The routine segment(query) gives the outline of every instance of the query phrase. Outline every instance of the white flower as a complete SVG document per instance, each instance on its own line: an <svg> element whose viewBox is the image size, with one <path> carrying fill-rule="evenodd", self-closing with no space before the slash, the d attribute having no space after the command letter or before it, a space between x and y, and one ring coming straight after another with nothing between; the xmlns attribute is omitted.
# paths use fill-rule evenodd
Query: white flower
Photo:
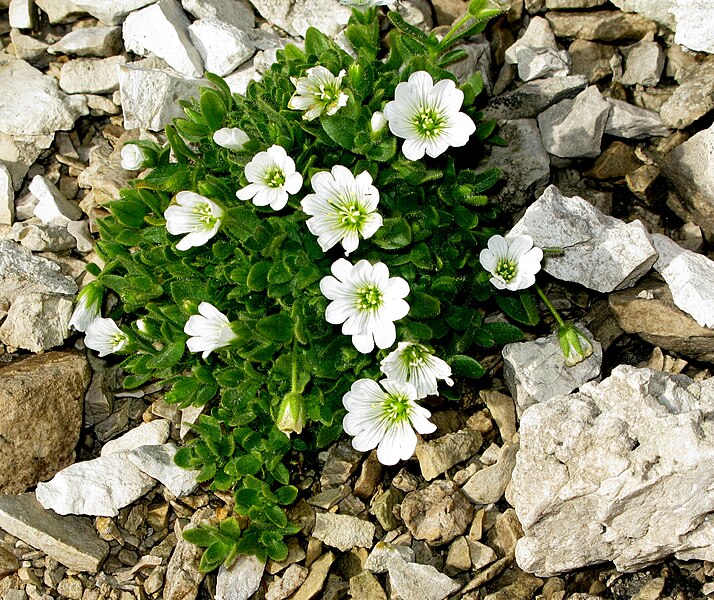
<svg viewBox="0 0 714 600"><path fill-rule="evenodd" d="M449 146L458 147L464 146L476 128L471 118L460 111L463 101L464 95L451 80L442 80L434 84L431 76L425 71L412 73L407 82L398 83L395 92L395 100L388 102L383 111L393 135L406 139L401 149L408 160L420 160L426 152L430 157L439 157Z"/></svg>
<svg viewBox="0 0 714 600"><path fill-rule="evenodd" d="M349 413L343 418L343 428L346 433L353 436L352 445L356 450L365 452L377 447L377 458L383 465L394 465L400 460L407 460L413 455L418 441L412 427L421 434L433 433L436 429L435 425L428 420L432 413L416 403L417 395L416 389L411 384L387 380L380 381L381 386L374 381L367 379L361 379L352 384L350 391L343 396L343 404Z"/></svg>
<svg viewBox="0 0 714 600"><path fill-rule="evenodd" d="M213 133L213 141L218 145L225 148L238 151L242 150L244 146L250 139L248 135L240 128L222 128Z"/></svg>
<svg viewBox="0 0 714 600"><path fill-rule="evenodd" d="M298 78L290 78L297 89L287 104L290 109L306 111L302 118L306 120L312 120L318 117L324 111L328 116L336 113L340 107L345 106L349 97L341 90L342 80L346 73L343 69L336 77L326 68L322 66L316 66L306 70L307 76Z"/></svg>
<svg viewBox="0 0 714 600"><path fill-rule="evenodd" d="M514 291L531 287L535 282L535 275L541 268L540 264L544 254L541 249L533 246L533 239L527 235L521 235L505 238L499 235L493 235L488 242L488 248L481 251L479 259L483 268L492 274L490 281L496 288Z"/></svg>
<svg viewBox="0 0 714 600"><path fill-rule="evenodd" d="M400 277L389 278L388 266L380 262L372 265L366 260L361 260L354 265L345 259L339 259L333 263L331 270L334 276L324 277L320 283L320 288L324 296L333 301L326 308L325 319L332 324L343 323L342 330L343 334L352 336L352 341L356 349L365 354L372 351L375 344L380 348L389 348L396 340L396 329L393 322L406 316L409 310L408 304L404 299L410 292L408 283Z"/></svg>
<svg viewBox="0 0 714 600"><path fill-rule="evenodd" d="M147 157L146 156L142 148L136 144L129 143L124 145L120 153L121 159L121 165L124 170L139 170L142 166Z"/></svg>
<svg viewBox="0 0 714 600"><path fill-rule="evenodd" d="M192 315L184 327L184 332L191 337L187 340L186 344L190 352L201 352L204 360L213 350L230 345L237 337L233 331L227 317L211 304L206 302L201 302L198 307L199 315Z"/></svg>
<svg viewBox="0 0 714 600"><path fill-rule="evenodd" d="M77 301L68 326L74 327L75 330L84 332L91 323L100 316L102 300L102 289L95 281L87 285L81 290L77 296Z"/></svg>
<svg viewBox="0 0 714 600"><path fill-rule="evenodd" d="M219 205L204 196L188 191L181 191L176 196L177 205L172 205L167 208L164 215L168 232L173 235L189 234L178 242L176 248L182 252L192 247L199 247L215 236L220 226L224 211Z"/></svg>
<svg viewBox="0 0 714 600"><path fill-rule="evenodd" d="M347 255L357 249L360 235L365 239L371 237L382 225L382 217L375 212L379 201L379 192L372 184L372 178L368 172L362 172L356 177L345 166L335 165L330 172L318 172L312 177L311 184L315 193L307 195L301 202L302 210L312 217L306 223L309 231L318 237L318 242L324 253L340 241Z"/></svg>
<svg viewBox="0 0 714 600"><path fill-rule="evenodd" d="M85 345L94 350L98 351L100 358L108 354L120 351L128 344L129 340L127 334L122 331L111 318L100 318L94 320L86 329L85 341Z"/></svg>
<svg viewBox="0 0 714 600"><path fill-rule="evenodd" d="M394 2L394 0L340 0L341 3L355 8L362 9L366 9L379 6L385 6L390 3Z"/></svg>
<svg viewBox="0 0 714 600"><path fill-rule="evenodd" d="M435 356L422 344L408 342L400 342L397 348L382 360L380 369L391 380L409 383L417 389L417 398L423 398L429 395L438 395L437 384L439 379L444 380L447 385L452 386L454 381L450 378L452 373L451 368L445 361Z"/></svg>
<svg viewBox="0 0 714 600"><path fill-rule="evenodd" d="M375 111L372 115L370 122L372 132L377 133L383 129L388 123L386 118L381 111Z"/></svg>
<svg viewBox="0 0 714 600"><path fill-rule="evenodd" d="M259 152L245 167L245 175L250 184L236 192L236 196L242 200L251 200L257 206L269 206L275 211L281 210L287 203L289 195L295 194L301 189L303 180L302 175L296 171L295 164L280 145L273 145L266 151Z"/></svg>

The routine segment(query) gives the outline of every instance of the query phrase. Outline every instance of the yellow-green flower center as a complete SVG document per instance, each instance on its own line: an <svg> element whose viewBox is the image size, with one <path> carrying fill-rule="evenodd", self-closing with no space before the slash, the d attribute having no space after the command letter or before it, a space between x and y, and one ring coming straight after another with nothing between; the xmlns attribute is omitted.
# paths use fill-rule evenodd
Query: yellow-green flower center
<svg viewBox="0 0 714 600"><path fill-rule="evenodd" d="M361 310L376 310L382 306L383 302L383 292L376 286L371 284L362 288L357 291L357 307Z"/></svg>
<svg viewBox="0 0 714 600"><path fill-rule="evenodd" d="M340 196L337 202L330 203L335 210L342 228L357 231L361 231L363 225L368 215L368 211L360 204L356 198L351 198Z"/></svg>
<svg viewBox="0 0 714 600"><path fill-rule="evenodd" d="M413 118L413 123L418 134L423 137L433 137L439 134L443 128L444 124L444 118L434 107L422 107Z"/></svg>
<svg viewBox="0 0 714 600"><path fill-rule="evenodd" d="M422 366L425 362L425 358L430 354L426 348L419 344L412 344L404 349L401 355L401 359L403 363L407 368L412 369Z"/></svg>
<svg viewBox="0 0 714 600"><path fill-rule="evenodd" d="M407 420L409 419L411 408L409 397L399 394L389 394L382 404L383 418L392 424Z"/></svg>
<svg viewBox="0 0 714 600"><path fill-rule="evenodd" d="M211 209L210 205L204 202L198 204L194 206L193 211L197 218L199 222L207 227L211 227L215 224L216 220Z"/></svg>
<svg viewBox="0 0 714 600"><path fill-rule="evenodd" d="M498 263L495 270L494 275L498 276L506 283L508 283L514 279L517 274L517 264L515 261L508 259L501 259Z"/></svg>
<svg viewBox="0 0 714 600"><path fill-rule="evenodd" d="M275 167L267 171L264 177L265 184L269 187L274 188L279 188L284 185L286 179L283 170L279 168Z"/></svg>

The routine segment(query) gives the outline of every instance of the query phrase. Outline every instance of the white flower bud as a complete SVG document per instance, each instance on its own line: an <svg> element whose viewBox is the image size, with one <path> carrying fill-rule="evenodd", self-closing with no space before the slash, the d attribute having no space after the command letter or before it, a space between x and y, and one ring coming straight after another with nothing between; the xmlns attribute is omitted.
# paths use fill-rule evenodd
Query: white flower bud
<svg viewBox="0 0 714 600"><path fill-rule="evenodd" d="M147 157L142 148L136 144L129 143L124 146L121 151L121 165L124 170L140 170Z"/></svg>
<svg viewBox="0 0 714 600"><path fill-rule="evenodd" d="M372 131L376 133L382 130L386 126L388 122L383 113L379 111L375 111L372 116L370 124Z"/></svg>

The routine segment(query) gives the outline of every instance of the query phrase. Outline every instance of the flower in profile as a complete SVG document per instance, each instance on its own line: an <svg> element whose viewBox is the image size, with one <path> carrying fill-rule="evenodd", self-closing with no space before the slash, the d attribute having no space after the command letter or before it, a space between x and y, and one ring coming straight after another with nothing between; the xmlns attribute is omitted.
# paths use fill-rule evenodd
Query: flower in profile
<svg viewBox="0 0 714 600"><path fill-rule="evenodd" d="M342 333L352 336L352 341L356 349L365 354L371 352L376 344L378 348L389 348L396 340L396 329L393 322L406 316L409 310L409 305L404 299L410 292L408 283L400 277L389 278L388 266L380 262L373 265L366 260L361 260L354 265L345 259L339 259L332 264L331 270L334 276L325 276L320 283L320 288L324 296L333 301L326 308L325 319L332 324L342 324Z"/></svg>
<svg viewBox="0 0 714 600"><path fill-rule="evenodd" d="M372 115L370 122L371 131L374 133L378 133L384 129L388 122L384 115L382 111L375 111Z"/></svg>
<svg viewBox="0 0 714 600"><path fill-rule="evenodd" d="M514 291L531 287L535 282L535 275L541 268L543 253L541 249L533 246L533 239L527 235L519 235L505 238L499 235L493 235L488 242L488 248L482 250L479 259L484 269L492 274L490 281L496 288Z"/></svg>
<svg viewBox="0 0 714 600"><path fill-rule="evenodd" d="M242 150L244 146L250 139L248 135L240 128L222 128L214 132L213 137L214 142L218 145L225 148L238 151Z"/></svg>
<svg viewBox="0 0 714 600"><path fill-rule="evenodd" d="M393 0L340 0L341 3L348 6L362 10L365 10L374 7L381 6L385 6L395 1Z"/></svg>
<svg viewBox="0 0 714 600"><path fill-rule="evenodd" d="M398 84L395 91L395 100L388 102L384 109L384 115L388 121L390 130L394 135L405 139L402 149L404 156L410 160L420 160L426 152L431 158L439 156L450 146L457 147L464 146L477 127L469 116L459 111L463 102L464 95L451 80L442 80L434 84L431 75L424 71L419 71L412 74L407 81Z"/></svg>
<svg viewBox="0 0 714 600"><path fill-rule="evenodd" d="M291 80L297 89L288 102L288 108L304 111L303 120L313 120L324 112L328 115L333 115L348 102L348 97L341 87L343 78L346 74L346 70L341 70L337 76L333 75L328 69L322 66L316 66L306 70L307 76L298 78L292 77Z"/></svg>
<svg viewBox="0 0 714 600"><path fill-rule="evenodd" d="M203 196L190 191L181 191L176 196L177 205L172 205L167 208L164 215L168 232L173 235L187 234L177 243L176 248L181 251L200 246L215 236L220 226L224 211L218 204Z"/></svg>
<svg viewBox="0 0 714 600"><path fill-rule="evenodd" d="M273 145L266 151L259 152L245 167L245 175L250 184L235 192L240 200L251 200L257 206L268 206L277 211L285 207L290 195L295 194L301 189L303 180L302 175L296 171L295 162L280 145Z"/></svg>
<svg viewBox="0 0 714 600"><path fill-rule="evenodd" d="M184 332L190 336L186 343L190 352L201 352L204 360L213 350L228 346L238 337L232 330L230 322L227 317L211 304L207 302L201 302L198 307L199 314L190 317L184 327Z"/></svg>
<svg viewBox="0 0 714 600"><path fill-rule="evenodd" d="M138 144L128 143L122 147L120 154L121 158L121 165L124 170L140 170L147 158L143 150Z"/></svg>
<svg viewBox="0 0 714 600"><path fill-rule="evenodd" d="M380 364L381 371L387 376L389 380L409 383L415 387L418 399L438 394L437 384L439 379L444 380L447 385L452 386L454 382L451 378L451 367L443 360L434 355L422 344L408 342L400 342L395 350L385 357Z"/></svg>
<svg viewBox="0 0 714 600"><path fill-rule="evenodd" d="M371 237L382 225L382 216L375 212L379 201L379 192L372 184L372 178L368 172L362 172L356 177L345 166L335 165L330 172L325 171L316 173L312 178L311 184L315 193L307 195L301 202L302 210L312 217L306 223L309 231L318 237L318 242L324 253L340 241L347 255L357 249L360 235L365 239Z"/></svg>
<svg viewBox="0 0 714 600"><path fill-rule="evenodd" d="M117 352L125 348L129 341L127 334L123 332L111 318L104 318L98 317L87 327L85 337L85 345L90 348L97 351L100 357L106 356L108 354Z"/></svg>
<svg viewBox="0 0 714 600"><path fill-rule="evenodd" d="M379 383L368 379L361 379L352 384L350 391L343 396L343 404L348 412L343 421L343 430L353 437L352 444L356 450L365 452L377 447L377 458L383 465L394 465L400 460L407 460L412 456L416 448L417 440L414 429L421 434L433 433L436 429L435 425L428 420L432 413L416 403L417 392L412 384L388 380L383 380Z"/></svg>
<svg viewBox="0 0 714 600"><path fill-rule="evenodd" d="M84 332L92 322L100 316L103 295L101 286L96 281L90 283L83 288L77 296L77 301L68 326L74 327L75 330Z"/></svg>
<svg viewBox="0 0 714 600"><path fill-rule="evenodd" d="M276 425L278 429L289 437L292 432L300 434L306 423L305 409L302 395L291 392L286 395L281 404L276 421Z"/></svg>
<svg viewBox="0 0 714 600"><path fill-rule="evenodd" d="M565 360L566 366L573 366L581 362L593 354L593 344L588 335L575 325L565 323L559 326L558 337L559 341Z"/></svg>

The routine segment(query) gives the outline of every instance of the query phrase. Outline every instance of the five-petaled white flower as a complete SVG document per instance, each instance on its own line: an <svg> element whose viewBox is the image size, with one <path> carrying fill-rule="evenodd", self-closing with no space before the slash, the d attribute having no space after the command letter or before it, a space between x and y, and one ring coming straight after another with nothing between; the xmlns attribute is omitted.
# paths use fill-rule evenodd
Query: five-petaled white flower
<svg viewBox="0 0 714 600"><path fill-rule="evenodd" d="M190 191L181 191L176 196L177 205L172 205L167 208L164 215L168 232L173 235L187 234L177 243L176 248L181 251L200 246L215 236L220 226L224 211L218 204L203 196Z"/></svg>
<svg viewBox="0 0 714 600"><path fill-rule="evenodd" d="M84 332L91 323L100 316L102 300L102 287L96 282L91 282L82 289L77 296L77 301L68 326L74 327L75 330Z"/></svg>
<svg viewBox="0 0 714 600"><path fill-rule="evenodd" d="M342 69L336 77L328 69L322 66L316 66L306 70L307 76L298 78L292 77L291 80L297 89L288 102L288 108L305 111L303 119L312 120L318 117L323 111L328 115L333 115L348 102L348 97L341 87L343 78L347 72Z"/></svg>
<svg viewBox="0 0 714 600"><path fill-rule="evenodd" d="M372 265L366 260L361 260L354 265L345 259L339 259L332 264L331 270L334 276L325 276L320 283L320 288L324 296L333 301L326 308L325 319L332 324L342 324L342 333L352 336L352 341L356 349L365 354L371 352L376 344L378 348L389 348L396 340L396 329L393 322L406 316L409 310L409 305L404 299L410 292L408 283L400 277L389 278L388 266L380 262Z"/></svg>
<svg viewBox="0 0 714 600"><path fill-rule="evenodd" d="M278 211L285 207L288 201L289 195L295 194L301 189L303 181L302 175L297 171L293 159L287 155L285 149L278 145L273 145L266 151L259 152L245 167L245 175L250 184L236 192L236 196L242 200L251 200L257 206L269 206L274 210Z"/></svg>
<svg viewBox="0 0 714 600"><path fill-rule="evenodd" d="M147 158L143 149L138 144L127 143L129 144L124 145L120 152L122 168L126 170L139 170L143 165L146 159Z"/></svg>
<svg viewBox="0 0 714 600"><path fill-rule="evenodd" d="M213 141L218 145L225 148L238 151L242 150L244 146L250 139L248 135L240 128L222 128L214 132L213 137Z"/></svg>
<svg viewBox="0 0 714 600"><path fill-rule="evenodd" d="M210 303L206 302L201 302L198 307L199 314L190 317L184 327L184 332L191 337L185 342L190 352L202 352L203 360L214 350L228 346L237 338L231 327L230 322L226 316Z"/></svg>
<svg viewBox="0 0 714 600"><path fill-rule="evenodd" d="M409 383L417 389L417 399L438 394L437 384L439 379L444 380L447 385L452 386L453 384L451 368L446 362L433 354L423 345L410 342L400 342L397 348L382 360L380 369L391 380Z"/></svg>
<svg viewBox="0 0 714 600"><path fill-rule="evenodd" d="M373 380L362 379L355 382L343 397L343 404L348 412L343 421L343 428L346 433L353 436L352 445L356 450L365 452L377 447L377 458L383 465L394 465L400 460L407 460L413 455L417 443L417 439L413 429L422 434L434 433L436 426L427 419L432 415L429 411L416 403L417 395L416 389L410 383L382 380L379 384Z"/></svg>
<svg viewBox="0 0 714 600"><path fill-rule="evenodd" d="M388 102L384 109L384 114L389 123L389 128L394 135L406 139L401 149L408 160L420 160L426 152L431 158L439 156L450 146L457 147L464 146L476 128L471 118L460 111L463 101L464 95L451 80L442 80L434 84L431 76L426 71L419 71L412 74L407 81L398 84L395 91L395 100Z"/></svg>
<svg viewBox="0 0 714 600"><path fill-rule="evenodd" d="M309 231L318 237L318 242L324 253L340 241L347 255L357 249L360 235L365 239L371 237L382 225L382 218L376 211L379 199L379 192L372 184L372 178L368 172L362 172L356 177L345 166L335 165L330 172L325 171L316 173L312 178L311 184L315 193L307 195L301 202L302 210L312 217L306 223Z"/></svg>
<svg viewBox="0 0 714 600"><path fill-rule="evenodd" d="M394 0L340 0L341 3L352 7L364 10L370 8L380 6L385 6L390 3L394 2Z"/></svg>
<svg viewBox="0 0 714 600"><path fill-rule="evenodd" d="M519 235L505 238L499 235L493 235L488 242L488 248L482 250L479 257L481 264L485 270L492 274L490 281L496 288L514 291L531 287L535 282L535 276L541 268L543 253L541 249L533 246L533 239L527 235Z"/></svg>
<svg viewBox="0 0 714 600"><path fill-rule="evenodd" d="M129 340L127 334L123 332L111 318L104 318L98 317L87 327L85 337L85 345L90 348L97 351L100 357L122 350L128 344Z"/></svg>

